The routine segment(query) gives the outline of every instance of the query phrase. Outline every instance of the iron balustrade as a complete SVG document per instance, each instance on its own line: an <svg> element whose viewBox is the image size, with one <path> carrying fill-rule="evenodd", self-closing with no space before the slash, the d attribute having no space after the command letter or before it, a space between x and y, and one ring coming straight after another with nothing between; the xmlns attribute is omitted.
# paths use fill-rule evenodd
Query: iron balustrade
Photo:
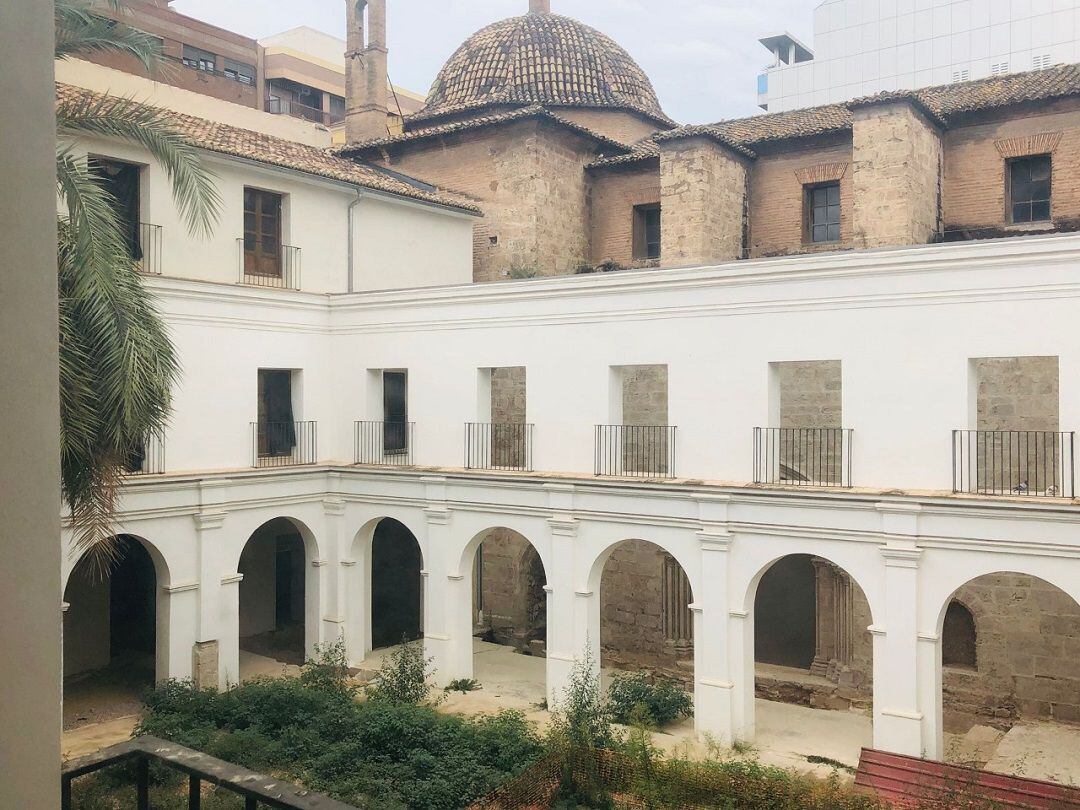
<svg viewBox="0 0 1080 810"><path fill-rule="evenodd" d="M326 126L332 126L344 121L344 114L333 111L328 111L299 102L279 97L266 97L266 111L271 114L278 115L284 115L322 124Z"/></svg>
<svg viewBox="0 0 1080 810"><path fill-rule="evenodd" d="M954 430L952 445L954 492L988 495L1017 495L1074 498L1074 432L1048 431L974 430Z"/></svg>
<svg viewBox="0 0 1080 810"><path fill-rule="evenodd" d="M413 466L415 422L355 421L354 426L354 463L358 465L389 466Z"/></svg>
<svg viewBox="0 0 1080 810"><path fill-rule="evenodd" d="M531 472L533 468L533 425L526 423L465 423L465 469L522 471Z"/></svg>
<svg viewBox="0 0 1080 810"><path fill-rule="evenodd" d="M661 477L674 478L676 468L676 426L624 425L597 425L595 433L595 475L600 476L637 477L652 478Z"/></svg>
<svg viewBox="0 0 1080 810"><path fill-rule="evenodd" d="M148 433L139 447L132 454L124 464L124 473L128 475L145 475L162 474L165 470L165 449L163 431L155 430Z"/></svg>
<svg viewBox="0 0 1080 810"><path fill-rule="evenodd" d="M317 459L317 421L301 421L297 422L251 422L253 466L258 468L310 465L315 464Z"/></svg>
<svg viewBox="0 0 1080 810"><path fill-rule="evenodd" d="M141 258L137 261L139 272L149 275L162 275L162 226L148 223L139 223L139 233Z"/></svg>
<svg viewBox="0 0 1080 810"><path fill-rule="evenodd" d="M853 430L843 428L774 428L756 427L754 431L754 483L827 487L852 487L852 452Z"/></svg>
<svg viewBox="0 0 1080 810"><path fill-rule="evenodd" d="M202 800L201 790L204 781L244 798L246 810L256 810L259 806L281 810L357 810L328 796L260 774L194 750L150 736L140 736L67 763L61 769L61 810L72 810L72 785L75 779L115 766L133 764L135 772L137 810L150 810L150 764L154 763L187 775L188 809L199 810Z"/></svg>
<svg viewBox="0 0 1080 810"><path fill-rule="evenodd" d="M247 260L248 251L245 245L245 239L241 237L237 239L239 259L239 283L246 285L295 290L301 290L302 251L298 246L279 245L280 254L275 269L268 271L264 270L256 271L251 269Z"/></svg>

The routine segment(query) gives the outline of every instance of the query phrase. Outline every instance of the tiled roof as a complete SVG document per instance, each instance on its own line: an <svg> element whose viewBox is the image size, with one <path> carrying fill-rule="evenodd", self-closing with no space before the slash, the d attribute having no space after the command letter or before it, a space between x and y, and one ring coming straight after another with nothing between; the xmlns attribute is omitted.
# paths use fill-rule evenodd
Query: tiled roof
<svg viewBox="0 0 1080 810"><path fill-rule="evenodd" d="M849 131L852 124L852 110L879 103L904 100L912 101L937 123L947 127L964 113L996 109L1023 103L1046 101L1080 94L1080 65L1070 64L1060 67L912 90L888 91L838 104L834 104L763 115L711 124L686 126L652 136L655 142L702 136L749 149L761 143ZM647 159L650 155L647 150L636 149L621 162Z"/></svg>
<svg viewBox="0 0 1080 810"><path fill-rule="evenodd" d="M469 105L498 103L555 106L587 106L635 110L651 117L667 121L648 76L620 46L604 34L574 19L550 13L532 13L497 22L482 29L466 40L450 58L436 77L428 96L426 109L415 116L414 121L439 115L445 110Z"/></svg>
<svg viewBox="0 0 1080 810"><path fill-rule="evenodd" d="M320 148L209 120L162 109L169 118L175 130L194 146L217 153L244 158L275 166L299 171L379 191L477 213L477 207L461 198L434 190L421 183L412 183L389 175L381 169L336 156ZM124 99L104 95L70 85L57 83L57 105L72 105L90 102L106 106Z"/></svg>
<svg viewBox="0 0 1080 810"><path fill-rule="evenodd" d="M398 135L372 141L344 145L336 148L333 153L340 155L353 155L403 143L410 143L517 121L533 118L543 118L583 135L622 153L628 151L631 147L564 118L539 105L533 105L507 111L493 113L409 131Z"/></svg>

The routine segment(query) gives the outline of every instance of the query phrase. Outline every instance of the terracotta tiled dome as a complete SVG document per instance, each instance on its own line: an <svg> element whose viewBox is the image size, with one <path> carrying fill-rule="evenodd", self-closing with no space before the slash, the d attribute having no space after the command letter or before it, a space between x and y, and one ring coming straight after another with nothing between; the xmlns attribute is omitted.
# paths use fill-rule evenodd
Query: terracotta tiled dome
<svg viewBox="0 0 1080 810"><path fill-rule="evenodd" d="M539 104L547 106L583 106L631 109L666 120L650 80L628 53L606 35L574 19L550 13L532 13L494 23L474 34L453 54L437 76L427 98L427 107L419 116L437 115L443 111L486 104Z"/></svg>

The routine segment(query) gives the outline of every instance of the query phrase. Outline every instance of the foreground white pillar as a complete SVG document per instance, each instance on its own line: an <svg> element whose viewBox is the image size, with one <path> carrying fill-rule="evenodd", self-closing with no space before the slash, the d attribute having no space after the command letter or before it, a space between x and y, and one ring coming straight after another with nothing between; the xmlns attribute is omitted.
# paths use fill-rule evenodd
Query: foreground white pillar
<svg viewBox="0 0 1080 810"><path fill-rule="evenodd" d="M547 595L546 688L549 707L555 707L565 694L575 659L579 652L577 634L575 630L574 545L577 534L577 522L568 516L557 516L549 519L551 558L546 573L547 583L545 588Z"/></svg>
<svg viewBox="0 0 1080 810"><path fill-rule="evenodd" d="M450 527L452 516L445 502L445 479L440 477L423 478L426 485L428 502L425 512L427 532L426 544L423 550L423 639L425 656L430 659L435 671L435 684L443 687L453 680L457 668L457 657L453 644L453 624L449 614L451 599L459 594L450 587L449 574L457 572L447 564L446 557L451 547Z"/></svg>
<svg viewBox="0 0 1080 810"><path fill-rule="evenodd" d="M694 593L694 670L695 730L700 734L706 734L725 744L730 744L735 736L734 715L735 686L731 670L728 645L728 619L730 599L728 584L729 551L732 539L726 528L710 526L699 534L702 561L699 593Z"/></svg>
<svg viewBox="0 0 1080 810"><path fill-rule="evenodd" d="M0 807L28 810L51 810L59 806L61 703L61 567L58 423L58 358L53 51L53 6L45 0L4 3L0 28L0 52L9 56L0 75L0 175L5 179L0 201L0 277L4 293L0 298L0 380L3 446L0 462L0 544L4 554L0 572L0 714Z"/></svg>

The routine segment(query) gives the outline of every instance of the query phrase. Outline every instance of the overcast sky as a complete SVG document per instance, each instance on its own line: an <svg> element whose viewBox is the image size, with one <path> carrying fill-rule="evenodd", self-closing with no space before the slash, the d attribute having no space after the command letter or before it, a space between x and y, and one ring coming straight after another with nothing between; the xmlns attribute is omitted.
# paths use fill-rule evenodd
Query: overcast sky
<svg viewBox="0 0 1080 810"><path fill-rule="evenodd" d="M697 123L756 114L755 78L770 56L756 40L767 34L788 30L810 45L812 11L818 0L552 0L552 11L577 18L605 32L626 48L651 77L667 113L682 123ZM468 35L492 21L526 12L529 0L389 0L390 77L394 83L424 94L444 61ZM173 9L257 39L304 24L344 38L344 0L174 0Z"/></svg>

